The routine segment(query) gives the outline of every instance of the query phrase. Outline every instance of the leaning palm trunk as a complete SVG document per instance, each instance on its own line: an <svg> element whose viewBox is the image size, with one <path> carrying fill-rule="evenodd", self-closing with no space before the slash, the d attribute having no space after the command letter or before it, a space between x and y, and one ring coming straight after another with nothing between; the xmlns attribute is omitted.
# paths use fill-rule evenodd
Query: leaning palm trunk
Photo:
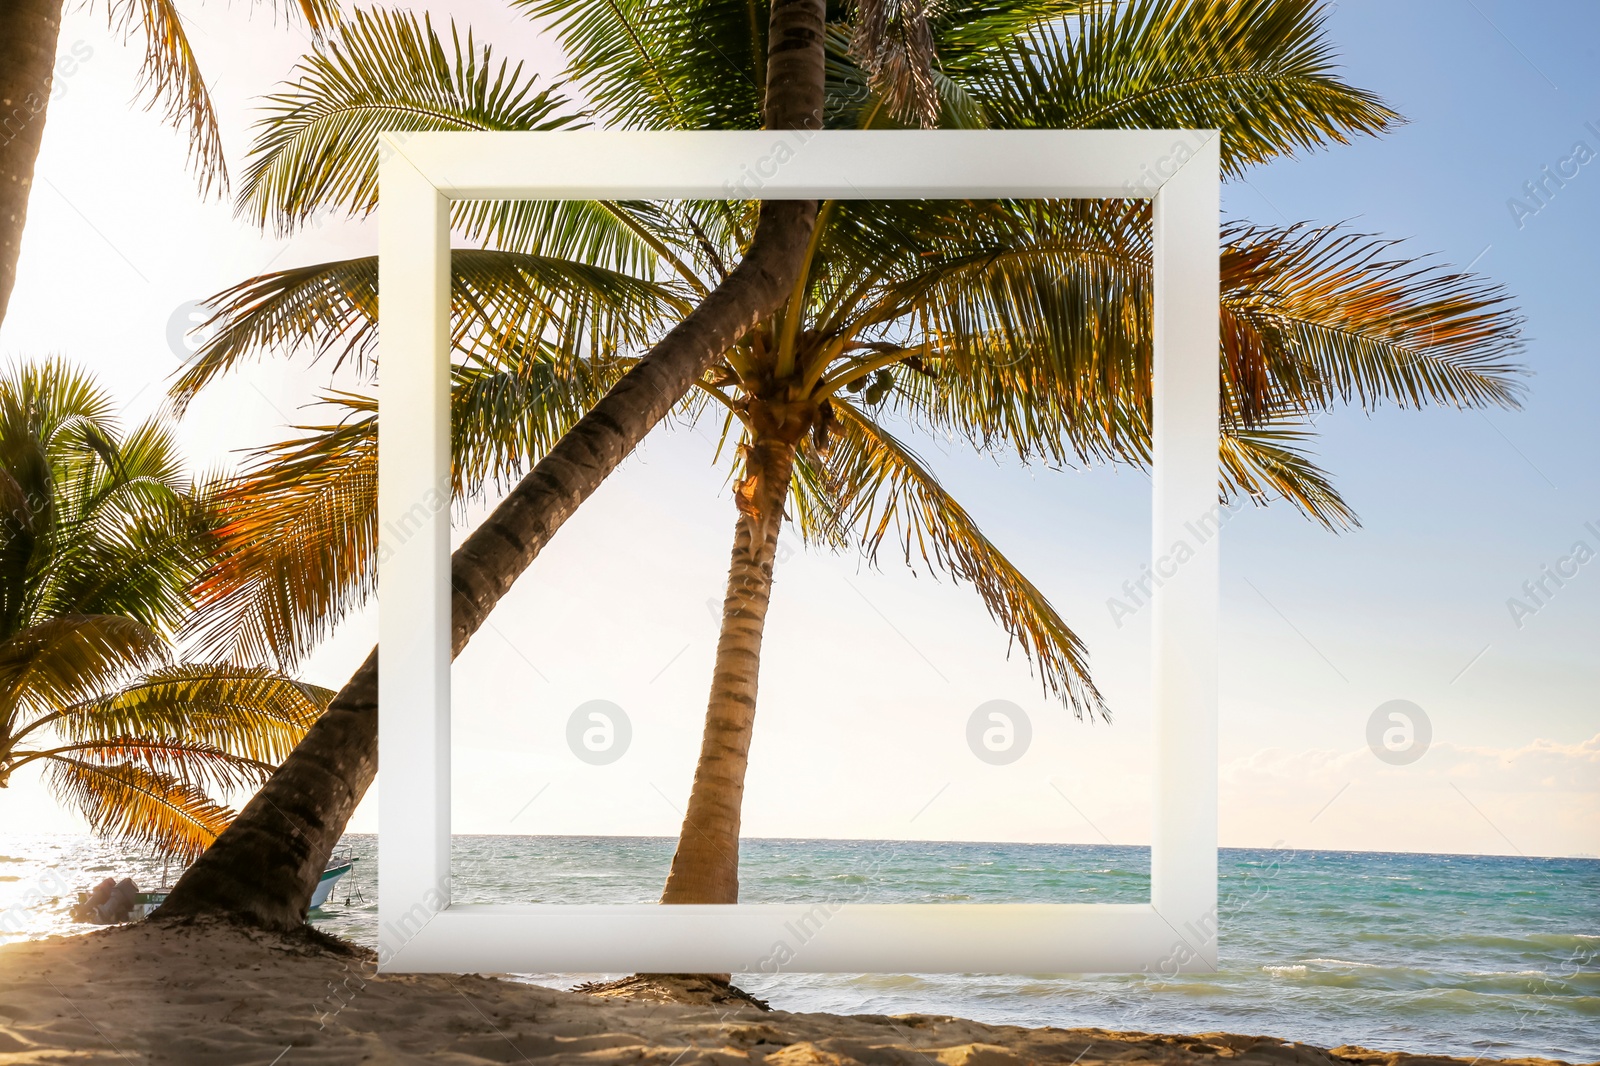
<svg viewBox="0 0 1600 1066"><path fill-rule="evenodd" d="M738 901L739 836L744 785L755 714L762 640L773 580L773 568L798 435L782 426L776 433L757 432L749 446L745 478L738 486L739 510L702 746L690 798L662 900L665 904L732 904Z"/></svg>
<svg viewBox="0 0 1600 1066"><path fill-rule="evenodd" d="M530 471L452 556L452 652L459 654L493 608L561 526L729 347L783 302L799 273L817 213L813 201L764 202L753 242L741 262L696 309L672 330ZM378 660L375 648L302 742L214 845L186 872L158 912L165 917L217 916L270 928L289 929L305 921L310 898L327 858L377 771ZM770 14L766 126L776 129L819 128L823 101L823 5L821 0L773 0Z"/></svg>
<svg viewBox="0 0 1600 1066"><path fill-rule="evenodd" d="M63 0L5 0L0 5L0 322L4 318L15 280L25 218L51 90Z"/></svg>

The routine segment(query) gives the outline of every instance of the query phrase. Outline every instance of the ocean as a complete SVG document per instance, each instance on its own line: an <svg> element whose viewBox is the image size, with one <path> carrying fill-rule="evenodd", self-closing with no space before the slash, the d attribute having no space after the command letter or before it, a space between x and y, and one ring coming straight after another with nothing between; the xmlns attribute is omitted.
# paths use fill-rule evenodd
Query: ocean
<svg viewBox="0 0 1600 1066"><path fill-rule="evenodd" d="M1356 1044L1378 1049L1500 1058L1535 1054L1579 1063L1600 1060L1600 860L1244 849L1223 849L1220 860L1220 973L1188 976L745 974L735 982L783 1010L886 1014L918 1012L957 1015L994 1023L1187 1033L1221 1031L1264 1034L1325 1046ZM1148 849L1116 846L752 839L742 845L741 899L746 902L1139 902L1148 898ZM453 841L453 891L461 902L651 902L659 895L674 843L663 838L462 836ZM160 882L160 861L123 859L114 848L84 837L8 837L0 862L0 928L11 938L80 930L65 914L74 891L108 876L132 875L143 887ZM376 945L375 837L347 837L360 861L313 921L328 932ZM591 977L531 973L523 979L564 988Z"/></svg>

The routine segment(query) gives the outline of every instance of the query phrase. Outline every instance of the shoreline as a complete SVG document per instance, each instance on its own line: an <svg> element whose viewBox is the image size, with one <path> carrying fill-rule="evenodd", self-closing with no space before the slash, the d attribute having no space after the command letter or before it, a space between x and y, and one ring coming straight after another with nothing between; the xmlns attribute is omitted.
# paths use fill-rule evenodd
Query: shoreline
<svg viewBox="0 0 1600 1066"><path fill-rule="evenodd" d="M791 1012L953 1015L995 1026L1098 1028L1117 1031L1266 1033L1319 1048L1351 1044L1472 1060L1481 1055L1594 1062L1600 1055L1590 1009L1599 990L1600 941L1590 935L1595 865L1581 861L1415 859L1282 850L1223 854L1218 881L1227 919L1222 969L1170 980L1135 974L906 974L744 973L739 986ZM1146 893L1139 861L1104 847L1066 847L1034 857L1007 843L897 845L895 875L860 878L873 844L753 841L742 888L756 902L789 899L798 870L819 899L867 897L876 902L1126 901ZM538 834L511 838L457 837L454 869L463 903L626 902L656 898L670 842L647 848L609 838L543 839ZM66 919L71 886L88 887L99 877L132 873L143 887L152 867L92 838L73 840L18 837L0 872L21 875L0 887L6 929L28 939L97 931ZM377 947L375 837L347 836L359 861L326 910L312 914L314 928L366 947ZM625 976L526 972L511 979L569 992L581 982ZM1459 913L1441 926L1437 903Z"/></svg>
<svg viewBox="0 0 1600 1066"><path fill-rule="evenodd" d="M1198 1066L1224 1059L1246 1066L1470 1066L1467 1058L1379 1051L1348 1045L1328 1050L1269 1037L1219 1033L1174 1035L992 1025L941 1015L842 1015L766 1012L746 1003L694 1005L598 997L479 975L375 974L373 952L310 931L286 937L213 923L164 923L114 927L87 934L19 942L0 947L0 1060L6 1063L139 1064L278 1066L366 1062L466 1066L504 1062L732 1066L999 1066L1149 1062ZM1544 1066L1560 1059L1474 1060Z"/></svg>

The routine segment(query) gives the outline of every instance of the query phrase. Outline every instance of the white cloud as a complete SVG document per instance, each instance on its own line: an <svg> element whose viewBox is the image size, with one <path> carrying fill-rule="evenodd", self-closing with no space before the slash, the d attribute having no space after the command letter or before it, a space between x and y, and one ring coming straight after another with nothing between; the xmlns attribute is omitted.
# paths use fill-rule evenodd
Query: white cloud
<svg viewBox="0 0 1600 1066"><path fill-rule="evenodd" d="M1345 751L1265 749L1228 761L1220 771L1223 843L1244 846L1284 843L1294 847L1547 855L1600 853L1600 734L1573 745L1538 738L1523 746L1502 748L1435 744L1416 762L1402 767L1384 763L1366 748Z"/></svg>

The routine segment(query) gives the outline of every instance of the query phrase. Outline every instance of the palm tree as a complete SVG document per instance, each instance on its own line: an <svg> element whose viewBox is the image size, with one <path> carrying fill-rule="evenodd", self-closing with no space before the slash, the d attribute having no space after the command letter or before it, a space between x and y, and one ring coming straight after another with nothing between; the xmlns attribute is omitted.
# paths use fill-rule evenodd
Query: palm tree
<svg viewBox="0 0 1600 1066"><path fill-rule="evenodd" d="M14 282L33 174L40 147L57 63L56 52L65 0L9 0L0 7L0 100L5 102L0 118L0 322L4 318ZM147 108L162 107L166 121L188 132L191 156L203 192L228 183L217 118L175 0L107 0L109 28L125 37L139 35L146 46L140 81ZM294 0L292 8L318 33L337 18L337 0Z"/></svg>
<svg viewBox="0 0 1600 1066"><path fill-rule="evenodd" d="M1088 673L1084 648L1041 591L1008 561L899 434L902 426L1054 463L1148 462L1151 368L1149 211L1143 202L823 204L806 283L779 316L732 349L701 386L739 436L735 534L701 752L663 903L737 903L740 809L756 707L761 650L779 534L790 514L808 545L852 549L874 564L886 543L905 561L972 585L990 614L1038 667L1043 686L1079 714L1110 716ZM1284 499L1330 529L1352 524L1355 516L1304 449L1310 416L1342 402L1479 405L1515 403L1507 354L1515 343L1515 325L1492 290L1460 277L1383 259L1384 243L1328 229L1275 233L1240 226L1229 231L1222 267L1223 351L1244 353L1238 364L1223 363L1222 495Z"/></svg>
<svg viewBox="0 0 1600 1066"><path fill-rule="evenodd" d="M874 411L1031 457L1143 462L1148 454L1148 215L1125 204L826 204L822 205L802 278L783 307L696 383L741 429L736 528L702 750L663 903L736 903L739 819L775 550L788 503L808 541L857 548L874 559L892 524L902 553L974 585L989 611L1038 665L1045 686L1081 713L1105 713L1076 638L1035 587L1009 563ZM1318 8L1310 3L939 6L876 1L858 5L855 24L830 26L831 121L848 126L1221 127L1228 172L1288 151L1387 127L1395 116L1370 96L1334 80ZM1229 234L1223 300L1224 494L1281 495L1330 527L1355 518L1302 448L1312 414L1340 401L1475 404L1515 402L1506 354L1515 344L1515 323L1495 291L1461 277L1384 259L1383 244L1332 230L1267 231L1238 224ZM704 4L655 58L682 53L680 66L641 63L616 26L565 0L547 0L590 98L655 129L749 124L738 92L742 34L733 5ZM743 237L738 210L715 203L692 226L711 266Z"/></svg>
<svg viewBox="0 0 1600 1066"><path fill-rule="evenodd" d="M812 201L774 201L763 204L744 256L713 287L696 289L693 309L653 344L520 480L452 557L452 648L458 653L561 525L694 385L714 360L781 302L796 280L817 210ZM187 871L161 908L163 916L212 914L276 929L300 925L323 865L376 772L378 674L375 648L297 748L211 849ZM291 224L319 197L331 197L358 212L371 209L375 191L376 131L384 128L481 129L485 103L521 108L524 96L503 64L494 83L489 82L490 55L456 43L454 66L437 36L414 21L373 16L351 39L367 36L377 43L371 51L331 49L309 65L310 82L355 89L351 96L295 114L304 134L284 146L300 178L314 171L319 191L301 194L298 178L275 185ZM764 38L763 102L758 121L768 129L816 128L824 111L823 0L771 0ZM484 210L481 224L506 235L524 231L532 238L512 253L550 252L558 237L581 242L587 233L605 245L610 232L673 256L625 211L595 203L569 211L522 205ZM394 73L411 74L418 93L397 110L389 91ZM508 341L525 352L551 344L541 331ZM352 290L336 300L345 312L370 293ZM529 320L555 330L562 323L536 310ZM536 303L569 304L557 293ZM275 186L266 181L258 186L270 201Z"/></svg>
<svg viewBox="0 0 1600 1066"><path fill-rule="evenodd" d="M885 426L885 417L943 429L1032 458L1147 461L1149 351L1137 323L1149 306L1147 219L1138 206L1069 204L827 205L780 307L742 341L722 346L688 382L704 404L722 403L745 434L735 557L707 736L734 737L730 760L704 764L685 835L715 837L736 857L738 801L774 539L786 496L808 538L877 551L896 521L905 544L927 545L927 562L974 584L994 616L1025 643L1050 687L1081 711L1102 711L1072 632ZM922 25L912 4L828 26L827 125L1209 126L1222 129L1228 171L1388 126L1396 117L1372 96L1338 81L1315 4L1278 1L1106 7L1022 0L946 7ZM1381 242L1331 230L1238 227L1229 231L1224 304L1225 492L1283 496L1326 525L1354 519L1304 450L1311 416L1334 403L1508 403L1513 320L1486 285L1389 257ZM532 280L516 257L586 255L599 267L652 287L647 330L718 284L759 223L734 205L524 204L463 207L456 225L488 248L456 252L453 278L463 364L486 359L500 382L532 374L596 386L633 376L620 333L597 345L571 343L571 308L598 308L601 297ZM529 129L529 86L503 67L491 83L485 59L422 42L426 63L377 63L395 43L352 25L335 60L308 58L305 76L278 98L243 202L258 219L291 226L323 205L370 210L374 175L371 100L401 98L420 128ZM555 0L527 7L554 21L586 95L614 122L647 128L754 127L764 89L746 8L732 3L595 5ZM291 538L254 538L231 557L223 631L292 657L313 642L329 619L368 593L376 532L370 501L335 487L374 422L364 414L267 454L236 496L258 531L334 513L362 528L301 567ZM178 388L183 396L262 347L302 344L371 366L376 271L356 260L257 278L219 297L221 331ZM495 456L500 475L516 474L583 409L583 390L495 386L473 398L457 369L457 428L476 426L480 443L457 439L457 485L487 486L471 455ZM456 556L456 573L487 558L467 551L512 533L516 557L496 571L504 589L582 497L530 507L520 493L578 437L563 436ZM324 778L293 824L331 843L376 766L368 723L327 739L362 746ZM686 839L668 899L720 901L736 894L736 867L719 869ZM456 601L457 649L494 600ZM252 848L265 849L284 824L264 810ZM284 493L290 462L328 477ZM931 43L941 58L921 92L915 61ZM872 22L898 46L871 48ZM465 92L466 85L493 85L497 100Z"/></svg>
<svg viewBox="0 0 1600 1066"><path fill-rule="evenodd" d="M219 792L260 783L290 751L332 695L259 667L239 667L226 662L174 662L170 632L191 609L190 585L206 564L215 528L210 500L184 476L170 434L157 423L145 423L123 436L114 424L111 399L88 378L57 361L13 367L0 377L0 697L0 788L18 768L41 762L50 788L64 803L77 807L97 833L189 860L200 854L225 827L233 813L214 798Z"/></svg>

